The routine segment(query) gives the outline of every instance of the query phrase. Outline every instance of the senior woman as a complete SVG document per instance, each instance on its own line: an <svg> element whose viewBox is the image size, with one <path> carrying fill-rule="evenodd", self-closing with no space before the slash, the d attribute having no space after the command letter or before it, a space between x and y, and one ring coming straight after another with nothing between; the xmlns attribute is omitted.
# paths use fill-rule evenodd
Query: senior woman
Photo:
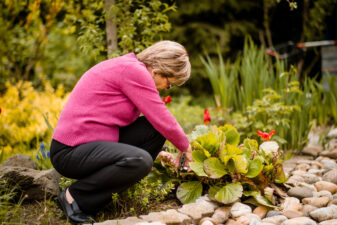
<svg viewBox="0 0 337 225"><path fill-rule="evenodd" d="M50 150L52 163L56 170L65 177L76 179L78 180L59 195L58 200L65 214L72 222L81 223L90 221L88 214L94 214L111 200L113 193L120 193L147 175L151 170L153 161L158 155L166 139L176 146L179 150L176 165L178 165L182 152L186 152L185 166L192 160L189 142L183 130L165 106L159 95L158 90L165 90L171 88L173 84L181 85L189 79L191 67L188 55L184 47L176 42L168 41L160 41L136 55L132 53L104 61L91 68L83 75L74 88L60 116L54 132ZM173 161L170 155L161 154L167 160ZM144 116L139 117L141 112Z"/></svg>

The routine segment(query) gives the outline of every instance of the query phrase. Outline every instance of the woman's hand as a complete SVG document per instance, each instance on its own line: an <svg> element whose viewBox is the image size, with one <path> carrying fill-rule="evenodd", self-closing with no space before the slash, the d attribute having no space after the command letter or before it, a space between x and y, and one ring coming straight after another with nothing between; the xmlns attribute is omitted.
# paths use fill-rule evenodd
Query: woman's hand
<svg viewBox="0 0 337 225"><path fill-rule="evenodd" d="M157 157L160 158L163 163L166 163L172 166L175 166L175 162L174 158L172 154L164 151L161 151L158 155Z"/></svg>
<svg viewBox="0 0 337 225"><path fill-rule="evenodd" d="M191 155L192 151L192 148L190 144L187 150L186 149L185 156L184 167L187 167L189 172L190 171L191 171L189 164L191 162L193 162L192 153ZM179 168L182 154L184 152L179 151L179 153L178 153L175 165L176 168Z"/></svg>

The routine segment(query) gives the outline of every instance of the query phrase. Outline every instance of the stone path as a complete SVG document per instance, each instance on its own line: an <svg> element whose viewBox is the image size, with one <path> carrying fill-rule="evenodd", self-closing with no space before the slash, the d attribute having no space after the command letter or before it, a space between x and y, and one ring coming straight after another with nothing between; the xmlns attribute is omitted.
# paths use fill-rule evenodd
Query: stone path
<svg viewBox="0 0 337 225"><path fill-rule="evenodd" d="M169 210L161 212L156 212L141 216L118 220L111 220L100 223L95 223L95 225L188 225L192 224L199 225L279 225L337 225L337 129L333 129L328 136L328 142L326 146L321 146L317 143L318 137L311 137L308 146L303 149L302 153L308 154L301 156L295 156L284 163L284 170L289 176L288 181L284 184L288 189L286 197L281 201L280 210L269 210L263 206L255 207L238 202L231 205L224 206L212 201L206 196L201 197L194 203L186 204L177 210Z"/></svg>

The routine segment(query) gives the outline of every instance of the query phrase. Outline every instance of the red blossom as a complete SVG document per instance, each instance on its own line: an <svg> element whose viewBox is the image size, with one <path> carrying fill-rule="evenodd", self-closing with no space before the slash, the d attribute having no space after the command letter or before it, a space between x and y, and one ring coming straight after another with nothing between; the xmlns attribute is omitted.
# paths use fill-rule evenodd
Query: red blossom
<svg viewBox="0 0 337 225"><path fill-rule="evenodd" d="M171 101L171 96L165 96L167 97L163 97L163 101L165 104L169 104Z"/></svg>
<svg viewBox="0 0 337 225"><path fill-rule="evenodd" d="M0 106L0 115L2 111L2 110Z"/></svg>
<svg viewBox="0 0 337 225"><path fill-rule="evenodd" d="M272 132L266 133L262 132L258 130L257 133L264 141L269 141L271 137L272 137L275 132L275 130L270 131Z"/></svg>
<svg viewBox="0 0 337 225"><path fill-rule="evenodd" d="M203 118L204 124L207 124L211 122L211 119L209 111L206 109L204 111L204 120Z"/></svg>

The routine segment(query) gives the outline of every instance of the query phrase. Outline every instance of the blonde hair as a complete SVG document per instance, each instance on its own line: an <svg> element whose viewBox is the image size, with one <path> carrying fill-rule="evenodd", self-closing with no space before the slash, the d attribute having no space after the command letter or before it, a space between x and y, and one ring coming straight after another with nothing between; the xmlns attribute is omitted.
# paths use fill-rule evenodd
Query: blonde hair
<svg viewBox="0 0 337 225"><path fill-rule="evenodd" d="M165 77L175 77L175 84L179 86L183 84L189 79L191 71L191 65L189 59L188 54L185 48L180 44L176 42L165 40L167 41L160 41L145 49L136 56L139 61L143 62L146 66L150 66L152 69L152 71Z"/></svg>

